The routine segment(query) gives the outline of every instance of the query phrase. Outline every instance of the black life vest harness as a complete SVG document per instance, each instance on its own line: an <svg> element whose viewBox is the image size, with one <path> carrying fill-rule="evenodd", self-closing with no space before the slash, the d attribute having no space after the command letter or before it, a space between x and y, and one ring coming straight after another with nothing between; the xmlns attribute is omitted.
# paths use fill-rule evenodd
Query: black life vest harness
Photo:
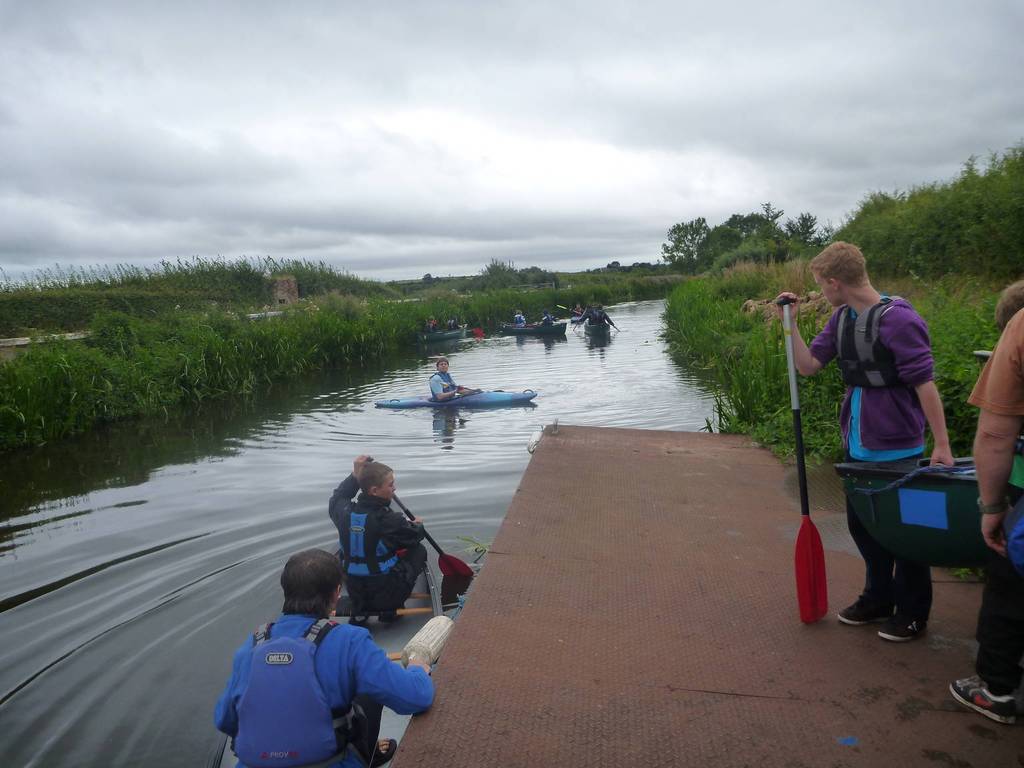
<svg viewBox="0 0 1024 768"><path fill-rule="evenodd" d="M841 309L837 324L838 363L844 383L850 387L884 387L893 386L901 383L893 354L881 341L879 331L882 318L893 306L892 302L895 297L886 297L857 316L851 323L850 317L851 307L845 306Z"/></svg>

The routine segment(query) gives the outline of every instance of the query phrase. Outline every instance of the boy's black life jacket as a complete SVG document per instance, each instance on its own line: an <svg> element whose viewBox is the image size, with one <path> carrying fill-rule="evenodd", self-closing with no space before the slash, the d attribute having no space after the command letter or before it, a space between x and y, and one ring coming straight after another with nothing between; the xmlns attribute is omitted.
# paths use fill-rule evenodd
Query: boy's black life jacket
<svg viewBox="0 0 1024 768"><path fill-rule="evenodd" d="M341 515L340 541L343 549L343 567L347 575L360 577L386 574L398 563L398 557L396 551L384 543L380 536L376 518L366 511L361 511L357 505Z"/></svg>
<svg viewBox="0 0 1024 768"><path fill-rule="evenodd" d="M837 322L838 363L844 383L851 387L886 387L901 384L893 353L881 342L879 331L882 316L894 306L892 302L895 297L885 297L879 302L858 315L854 321L849 320L851 310L847 305L842 309Z"/></svg>

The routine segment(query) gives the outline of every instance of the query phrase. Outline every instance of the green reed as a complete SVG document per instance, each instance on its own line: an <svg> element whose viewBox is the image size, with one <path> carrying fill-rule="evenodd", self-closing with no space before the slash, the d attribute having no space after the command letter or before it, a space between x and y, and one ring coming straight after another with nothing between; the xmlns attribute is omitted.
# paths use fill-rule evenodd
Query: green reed
<svg viewBox="0 0 1024 768"><path fill-rule="evenodd" d="M718 277L697 278L675 288L666 305L666 334L673 356L700 376L714 392L716 428L724 432L745 433L783 453L792 453L794 445L785 353L780 321L740 310L745 299L768 299L787 289L802 293L814 288L801 263L767 267L745 267ZM992 319L997 289L979 283L947 280L929 284L907 278L894 285L876 283L876 287L908 298L929 324L935 362L936 382L944 401L947 423L955 454L969 455L978 411L965 403L980 369L971 352L976 349L991 349L998 335ZM836 459L842 452L838 419L844 388L835 365L830 365L816 376L799 379L805 446L809 454ZM829 318L805 310L798 318L801 334L808 343Z"/></svg>

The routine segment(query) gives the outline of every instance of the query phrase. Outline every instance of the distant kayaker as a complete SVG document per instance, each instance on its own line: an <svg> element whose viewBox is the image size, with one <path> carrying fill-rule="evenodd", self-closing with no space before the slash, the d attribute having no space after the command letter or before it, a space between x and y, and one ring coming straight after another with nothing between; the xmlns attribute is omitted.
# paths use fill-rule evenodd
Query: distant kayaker
<svg viewBox="0 0 1024 768"><path fill-rule="evenodd" d="M459 327L458 317L450 317L447 322L447 330L457 330Z"/></svg>
<svg viewBox="0 0 1024 768"><path fill-rule="evenodd" d="M586 319L590 325L610 325L618 330L617 327L603 308L603 305L599 304L588 310Z"/></svg>
<svg viewBox="0 0 1024 768"><path fill-rule="evenodd" d="M526 319L521 310L517 309L513 319L513 323L515 327L525 327L527 323Z"/></svg>
<svg viewBox="0 0 1024 768"><path fill-rule="evenodd" d="M328 621L339 599L342 577L339 560L329 552L313 549L297 553L288 559L280 578L285 597L281 616L246 639L235 653L231 676L215 708L215 726L232 739L232 748L242 767L251 763L265 764L266 755L299 754L305 763L347 768L384 765L398 748L394 739L378 739L383 706L405 715L420 713L432 705L434 690L429 665L411 658L406 669L390 660L365 629Z"/></svg>
<svg viewBox="0 0 1024 768"><path fill-rule="evenodd" d="M429 379L429 385L432 399L438 401L445 401L466 393L475 391L455 383L449 372L449 360L445 357L441 357L435 363L436 371Z"/></svg>
<svg viewBox="0 0 1024 768"><path fill-rule="evenodd" d="M554 324L554 318L547 309L544 309L541 324L545 326L550 326Z"/></svg>
<svg viewBox="0 0 1024 768"><path fill-rule="evenodd" d="M941 398L934 381L933 360L927 325L905 299L881 295L870 283L861 251L854 245L837 241L823 250L809 263L814 280L835 311L808 349L794 321L792 338L795 367L804 377L815 374L836 358L847 389L840 416L846 461L888 461L921 456L925 447L925 423L930 427L935 442L930 464L953 465ZM847 525L866 565L865 589L856 602L837 613L839 621L849 626L884 621L878 635L883 639L896 642L910 641L924 633L933 600L929 566L893 558L861 523L847 497ZM776 299L798 299L794 293L784 292ZM874 339L873 344L865 350L864 338Z"/></svg>
<svg viewBox="0 0 1024 768"><path fill-rule="evenodd" d="M1002 333L967 402L980 408L973 452L978 484L981 535L994 554L988 560L976 634L978 645L974 676L953 681L949 690L958 702L997 722L1013 723L1020 714L1014 692L1020 690L1022 675L1021 664L1024 647L1024 504L1020 500L1022 492L1015 468L1022 460L1017 456L1016 443L1024 423L1024 291L1024 280L1004 289L996 308L996 322Z"/></svg>
<svg viewBox="0 0 1024 768"><path fill-rule="evenodd" d="M339 532L339 541L348 594L352 601L352 620L366 612L376 612L380 622L389 622L397 618L396 610L404 605L426 563L427 553L421 542L425 535L421 518L411 522L401 514L389 509L395 490L395 479L391 468L364 455L354 460L353 471L335 490L329 502L329 516ZM398 550L406 550L400 557Z"/></svg>
<svg viewBox="0 0 1024 768"><path fill-rule="evenodd" d="M571 311L572 316L578 318L582 317L584 314L584 309L578 302Z"/></svg>
<svg viewBox="0 0 1024 768"><path fill-rule="evenodd" d="M438 331L438 323L434 317L430 317L425 324L424 328L425 332L430 333Z"/></svg>

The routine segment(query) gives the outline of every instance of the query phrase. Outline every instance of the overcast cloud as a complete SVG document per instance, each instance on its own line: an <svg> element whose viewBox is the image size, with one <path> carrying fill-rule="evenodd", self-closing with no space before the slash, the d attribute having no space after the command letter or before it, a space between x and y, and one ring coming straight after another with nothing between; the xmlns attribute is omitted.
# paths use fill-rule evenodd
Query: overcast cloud
<svg viewBox="0 0 1024 768"><path fill-rule="evenodd" d="M431 2L65 2L0 0L0 263L9 276L46 265L140 264L195 255L321 259L365 277L392 278L474 273L492 258L556 269L657 260L668 227L702 215L713 224L770 200L790 217L804 210L838 225L866 193L952 178L969 156L1000 152L1024 139L1024 2L716 2Z"/></svg>

